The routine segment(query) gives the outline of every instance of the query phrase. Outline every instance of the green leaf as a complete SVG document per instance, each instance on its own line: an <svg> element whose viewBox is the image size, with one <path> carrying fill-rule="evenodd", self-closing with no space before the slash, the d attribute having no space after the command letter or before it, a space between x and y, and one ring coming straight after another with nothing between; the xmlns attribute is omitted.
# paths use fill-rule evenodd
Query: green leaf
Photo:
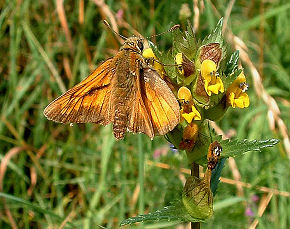
<svg viewBox="0 0 290 229"><path fill-rule="evenodd" d="M223 22L223 18L221 18L217 24L215 28L212 33L205 38L202 43L202 45L206 45L210 43L220 43L222 46L223 42L222 32Z"/></svg>
<svg viewBox="0 0 290 229"><path fill-rule="evenodd" d="M256 140L251 140L246 139L242 140L225 140L221 142L223 149L222 157L234 157L242 155L250 151L261 151L261 149L271 147L272 147L280 142L279 141L278 139Z"/></svg>
<svg viewBox="0 0 290 229"><path fill-rule="evenodd" d="M231 56L229 60L226 65L225 76L226 74L226 76L235 72L238 68L239 52L239 50L236 50Z"/></svg>
<svg viewBox="0 0 290 229"><path fill-rule="evenodd" d="M190 216L187 212L183 204L180 200L177 201L173 202L171 205L167 206L160 210L151 213L140 215L126 219L121 222L120 226L123 226L141 222L164 221L163 220L170 222L168 221L170 221L183 223L181 222L203 222L203 220L199 219L195 219Z"/></svg>
<svg viewBox="0 0 290 229"><path fill-rule="evenodd" d="M260 151L264 148L272 147L277 144L278 144L280 140L276 139L258 140L247 140L249 139L240 140L234 139L236 140L228 140L230 139L224 140L218 140L222 137L220 136L214 136L213 141L217 140L221 145L223 149L221 156L221 158L225 158L232 157L240 156L250 151ZM201 165L206 166L207 162L207 159L205 155L204 157L197 160L196 163L200 164Z"/></svg>
<svg viewBox="0 0 290 229"><path fill-rule="evenodd" d="M177 79L178 75L174 66L166 66L166 64L167 64L171 65L175 63L174 57L171 55L173 55L171 51L167 52L160 52L157 47L156 45L151 42L149 42L149 45L153 52L156 56L159 61L163 64L165 64L164 68L167 74L173 82L177 82L178 81Z"/></svg>
<svg viewBox="0 0 290 229"><path fill-rule="evenodd" d="M222 50L222 54L221 61L226 57L226 47L223 40L222 32L223 22L223 18L221 18L218 22L215 28L212 32L212 33L207 36L202 42L202 46L205 45L207 45L211 43L219 43ZM200 53L200 50L199 51Z"/></svg>
<svg viewBox="0 0 290 229"><path fill-rule="evenodd" d="M197 46L197 44L194 31L192 26L189 22L188 24L187 29L188 30L183 33L179 30L175 30L177 31L173 34L174 39L173 44L173 53L174 57L177 53L181 53L180 52L184 54L191 60L196 56Z"/></svg>

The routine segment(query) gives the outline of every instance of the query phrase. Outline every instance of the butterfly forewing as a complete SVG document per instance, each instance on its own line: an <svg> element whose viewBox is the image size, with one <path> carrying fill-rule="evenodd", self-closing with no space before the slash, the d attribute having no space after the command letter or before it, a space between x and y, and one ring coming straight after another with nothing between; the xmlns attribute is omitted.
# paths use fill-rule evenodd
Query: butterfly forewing
<svg viewBox="0 0 290 229"><path fill-rule="evenodd" d="M112 63L112 59L109 59L102 64L91 74L85 79L81 82L56 99L47 106L44 111L44 115L49 119L57 122L66 123L85 123L90 122L99 123L105 125L112 121L112 111L111 96L112 88L111 81L114 75L114 67Z"/></svg>

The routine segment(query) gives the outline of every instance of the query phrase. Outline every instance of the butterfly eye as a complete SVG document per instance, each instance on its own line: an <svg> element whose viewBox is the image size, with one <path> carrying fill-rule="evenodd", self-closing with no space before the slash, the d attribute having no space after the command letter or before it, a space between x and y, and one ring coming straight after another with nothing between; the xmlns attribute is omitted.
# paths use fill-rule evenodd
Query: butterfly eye
<svg viewBox="0 0 290 229"><path fill-rule="evenodd" d="M143 52L144 45L143 47L143 42L139 41L138 40L137 44L141 52L142 50Z"/></svg>

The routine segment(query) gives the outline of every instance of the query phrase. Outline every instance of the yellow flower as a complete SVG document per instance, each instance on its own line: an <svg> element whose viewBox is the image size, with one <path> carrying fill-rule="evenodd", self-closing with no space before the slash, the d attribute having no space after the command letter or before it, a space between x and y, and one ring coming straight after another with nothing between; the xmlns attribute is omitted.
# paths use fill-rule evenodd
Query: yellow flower
<svg viewBox="0 0 290 229"><path fill-rule="evenodd" d="M178 99L181 100L182 103L181 116L189 123L193 122L191 121L194 120L201 120L201 116L199 112L195 107L193 102L192 97L190 90L186 87L181 87L178 91Z"/></svg>
<svg viewBox="0 0 290 229"><path fill-rule="evenodd" d="M188 113L186 113L182 107L181 112L181 114L184 119L189 123L191 123L193 119L194 120L201 120L201 116L199 112L197 110L193 104L191 107L191 111Z"/></svg>
<svg viewBox="0 0 290 229"><path fill-rule="evenodd" d="M153 60L153 67L159 74L162 78L164 78L165 72L163 66L158 62ZM153 59L158 60L154 53L153 54L153 50L150 48L146 48L148 49L144 49L143 54L142 54L144 58L151 59Z"/></svg>
<svg viewBox="0 0 290 229"><path fill-rule="evenodd" d="M249 98L249 97L246 92L248 88L248 86L246 83L246 79L244 73L242 72L230 86L227 90L227 100L230 105L234 108L236 107L240 108L244 108L248 107L250 103Z"/></svg>
<svg viewBox="0 0 290 229"><path fill-rule="evenodd" d="M206 60L203 61L201 65L201 74L203 78L204 82L204 86L206 91L209 96L211 96L212 93L217 94L220 92L224 92L224 88L223 83L221 79L216 72L217 68L216 64L211 60L206 59Z"/></svg>

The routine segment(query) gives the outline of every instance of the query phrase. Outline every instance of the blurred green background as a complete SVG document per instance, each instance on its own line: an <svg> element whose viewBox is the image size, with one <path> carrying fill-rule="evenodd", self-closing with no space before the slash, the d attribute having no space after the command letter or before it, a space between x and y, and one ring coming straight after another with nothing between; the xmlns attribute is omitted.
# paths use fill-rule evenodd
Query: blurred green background
<svg viewBox="0 0 290 229"><path fill-rule="evenodd" d="M87 1L81 0L73 1L59 1L1 0L0 5L0 107L1 111L0 132L0 192L11 195L0 199L0 228L62 228L71 226L81 228L97 228L101 225L107 228L116 228L123 219L136 215L141 211L149 212L159 209L180 196L184 180L187 175L180 172L180 168L188 168L185 153L172 151L163 137L156 137L152 142L147 136L127 134L125 140L117 142L113 139L110 126L104 128L93 124L85 124L71 126L53 123L45 118L42 113L47 104L67 89L86 77L100 62L115 54L120 46L113 34L104 27L102 20L107 19L114 27L113 18L121 35L130 36L137 31L144 36L148 36L165 31L173 24L185 25L183 18L187 15L189 20L197 26L197 38L202 39L210 32L221 17L227 18L227 29L243 41L247 47L246 52L261 75L265 93L273 97L279 106L282 124L289 129L290 67L290 22L289 13L290 5L287 0L275 1L223 1L179 1L153 0ZM258 214L258 208L265 206L265 211L259 219L259 228L286 228L290 226L289 183L289 161L284 143L286 135L278 125L271 127L268 120L269 106L257 95L247 63L242 62L250 88L249 92L251 103L249 109L230 109L218 124L224 132L239 138L257 139L280 138L282 143L274 147L259 152L249 153L235 160L241 177L241 181L252 184L253 188L243 188L242 195L243 201L237 202L238 191L236 185L221 183L215 198L215 214L201 228L248 228ZM166 50L171 47L172 39L170 33L154 39L160 50ZM273 195L259 190L254 186L262 186L287 192L282 195ZM150 228L188 228L188 225L171 226L159 223L145 227ZM221 176L233 179L233 171L227 164ZM144 182L138 180L138 166L145 164ZM229 41L229 54L234 50L234 43ZM181 7L186 2L188 9L180 13ZM150 161L166 163L155 167ZM267 197L271 198L269 204L264 201ZM199 21L193 18L199 12ZM274 115L274 121L278 124L278 119Z"/></svg>

